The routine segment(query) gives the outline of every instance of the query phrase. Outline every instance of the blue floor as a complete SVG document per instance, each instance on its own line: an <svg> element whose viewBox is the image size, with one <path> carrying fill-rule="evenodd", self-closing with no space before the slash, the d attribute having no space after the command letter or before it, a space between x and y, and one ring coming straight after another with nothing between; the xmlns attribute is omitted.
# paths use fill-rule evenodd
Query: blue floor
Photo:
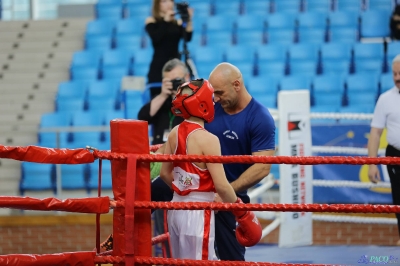
<svg viewBox="0 0 400 266"><path fill-rule="evenodd" d="M383 264L400 266L400 247L392 246L312 246L288 248L280 248L276 245L261 244L248 248L246 252L246 261L284 263L324 264L347 265L362 265Z"/></svg>

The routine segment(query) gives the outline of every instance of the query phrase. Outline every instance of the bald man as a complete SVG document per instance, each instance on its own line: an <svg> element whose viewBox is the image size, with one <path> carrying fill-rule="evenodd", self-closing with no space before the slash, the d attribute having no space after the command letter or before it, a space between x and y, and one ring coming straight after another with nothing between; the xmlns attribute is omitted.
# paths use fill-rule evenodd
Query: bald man
<svg viewBox="0 0 400 266"><path fill-rule="evenodd" d="M233 65L228 63L221 63L214 68L209 77L209 81L214 88L215 116L213 123L205 124L206 129L218 137L220 141L222 155L261 155L272 156L275 152L275 126L273 118L267 109L250 95L245 87L242 75L239 69ZM235 218L231 212L219 212L215 215L216 249L218 256L221 260L226 260L245 261L245 248L237 242L235 234L236 223ZM234 189L238 197L240 197L245 204L250 202L247 190L258 183L269 174L271 165L267 164L225 164L224 169L228 180Z"/></svg>

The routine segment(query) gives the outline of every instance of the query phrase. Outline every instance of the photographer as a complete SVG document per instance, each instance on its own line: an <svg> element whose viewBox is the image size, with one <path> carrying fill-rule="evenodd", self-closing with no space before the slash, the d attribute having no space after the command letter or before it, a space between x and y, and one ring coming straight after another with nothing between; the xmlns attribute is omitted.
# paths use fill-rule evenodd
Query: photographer
<svg viewBox="0 0 400 266"><path fill-rule="evenodd" d="M153 126L153 139L152 144L161 144L165 142L171 129L182 122L182 118L174 116L171 111L172 98L175 96L178 86L185 82L190 80L189 74L184 63L178 59L172 59L165 64L161 72L163 77L162 82L161 92L141 108L138 114L138 119L148 121L149 124Z"/></svg>
<svg viewBox="0 0 400 266"><path fill-rule="evenodd" d="M152 16L147 18L145 22L145 28L151 39L154 51L147 78L147 83L157 83L162 81L161 71L165 63L169 60L175 58L180 58L179 49L179 41L184 38L187 42L191 40L193 28L192 23L192 9L190 9L186 3L178 3L177 8L182 19L175 19L176 12L174 9L174 0L153 0L152 11ZM151 99L160 92L157 91L151 93Z"/></svg>

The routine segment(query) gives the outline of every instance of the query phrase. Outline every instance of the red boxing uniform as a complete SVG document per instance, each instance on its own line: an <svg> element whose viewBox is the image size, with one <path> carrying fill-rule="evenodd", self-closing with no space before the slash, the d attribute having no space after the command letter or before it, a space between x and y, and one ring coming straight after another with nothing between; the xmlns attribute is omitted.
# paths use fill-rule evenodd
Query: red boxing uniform
<svg viewBox="0 0 400 266"><path fill-rule="evenodd" d="M173 258L204 260L216 260L214 248L215 231L214 220L214 212L210 210L170 210L168 213L168 227L170 235L172 254ZM174 179L172 183L172 187L174 191L172 202L214 202L215 190L212 178L208 170L200 168L193 163L189 162L173 162L173 171ZM199 124L185 120L178 126L177 133L177 146L174 154L179 155L187 155L187 141L190 134L197 130L205 130Z"/></svg>

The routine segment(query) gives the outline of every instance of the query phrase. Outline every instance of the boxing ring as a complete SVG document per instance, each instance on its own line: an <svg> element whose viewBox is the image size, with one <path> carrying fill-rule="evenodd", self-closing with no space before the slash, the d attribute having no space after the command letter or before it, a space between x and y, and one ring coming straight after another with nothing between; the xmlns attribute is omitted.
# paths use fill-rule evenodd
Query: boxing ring
<svg viewBox="0 0 400 266"><path fill-rule="evenodd" d="M21 147L0 146L0 158L4 158L30 162L60 164L79 164L99 161L99 186L98 197L90 198L79 198L67 199L62 201L55 198L38 199L25 197L0 197L0 207L27 210L52 210L83 213L90 213L96 215L96 248L100 251L100 215L107 213L113 208L113 251L98 254L94 251L50 254L13 254L0 256L0 265L36 266L59 265L90 265L110 263L116 265L244 265L311 265L309 264L289 264L262 262L201 261L151 257L151 248L153 244L159 243L168 239L168 235L163 235L152 238L151 231L151 209L157 208L171 210L208 209L224 211L235 210L249 210L261 212L313 212L322 213L326 212L347 213L400 213L400 206L388 205L348 204L243 204L209 203L150 202L150 175L149 162L184 161L219 163L251 163L302 165L331 164L349 164L353 165L370 164L400 164L400 158L392 158L386 157L376 158L335 156L331 157L311 156L229 156L171 155L149 154L150 150L158 147L149 147L147 122L131 120L114 120L110 123L111 135L111 151L105 151L82 149L53 149L33 146ZM101 196L101 170L102 160L111 160L112 166L112 186L114 198ZM263 190L270 185L260 186L259 191Z"/></svg>

